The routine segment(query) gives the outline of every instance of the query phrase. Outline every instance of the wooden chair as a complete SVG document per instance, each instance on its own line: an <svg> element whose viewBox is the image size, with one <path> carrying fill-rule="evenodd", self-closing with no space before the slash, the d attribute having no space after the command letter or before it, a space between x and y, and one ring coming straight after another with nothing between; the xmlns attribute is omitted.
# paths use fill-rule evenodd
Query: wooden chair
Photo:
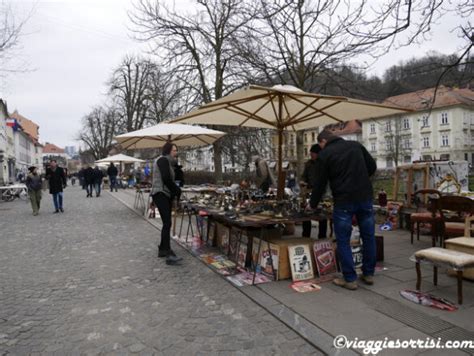
<svg viewBox="0 0 474 356"><path fill-rule="evenodd" d="M472 218L474 214L474 200L467 197L459 196L447 196L445 195L436 200L436 210L440 217L438 224L439 225L438 232L440 239L440 246L444 247L444 241L447 239L457 237L470 236L472 227Z"/></svg>
<svg viewBox="0 0 474 356"><path fill-rule="evenodd" d="M414 213L410 214L410 222L411 240L411 244L413 244L413 239L415 227L416 224L417 241L420 237L420 224L430 224L432 231L437 226L437 222L440 218L438 214L436 214L432 205L432 199L438 199L443 195L438 190L432 189L423 189L417 190L414 194L414 203L416 207L417 211ZM436 233L432 233L432 246L435 246L435 239Z"/></svg>

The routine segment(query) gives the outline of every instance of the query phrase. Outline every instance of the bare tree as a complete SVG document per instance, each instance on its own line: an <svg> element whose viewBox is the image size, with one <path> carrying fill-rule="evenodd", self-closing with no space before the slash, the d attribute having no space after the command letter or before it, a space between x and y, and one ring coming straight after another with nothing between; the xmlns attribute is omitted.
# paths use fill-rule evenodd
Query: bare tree
<svg viewBox="0 0 474 356"><path fill-rule="evenodd" d="M152 74L156 65L148 60L142 58L131 56L126 56L119 67L115 70L109 83L110 87L109 92L115 104L121 112L121 130L127 132L138 130L142 128L149 118L148 114L151 104L151 93L150 91Z"/></svg>
<svg viewBox="0 0 474 356"><path fill-rule="evenodd" d="M84 142L88 149L92 154L96 160L106 157L112 145L113 138L117 133L118 113L116 109L99 106L95 108L83 118L83 126L78 138L80 141Z"/></svg>
<svg viewBox="0 0 474 356"><path fill-rule="evenodd" d="M265 129L247 128L237 128L227 133L228 134L222 139L223 154L228 157L230 162L234 166L238 165L244 168L244 171L248 172L252 163L252 154L257 153L264 158L271 158L272 154L271 145L271 138L269 130Z"/></svg>
<svg viewBox="0 0 474 356"><path fill-rule="evenodd" d="M317 79L326 74L330 76L337 67L352 61L355 57L362 56L377 59L391 48L409 44L422 39L430 33L431 24L445 14L453 11L468 19L473 13L473 1L451 2L443 6L443 0L432 0L416 2L409 0L361 1L355 2L332 0L260 0L258 4L260 17L247 28L248 41L238 43L242 66L247 68L248 78L259 78L269 84L290 84L310 92L321 91L321 86ZM303 158L303 133L297 133L297 148L298 172L302 172ZM466 50L470 50L473 38L471 25L467 19L467 24L459 30L465 37L469 34L469 41ZM407 35L402 41L396 41L402 32ZM465 56L465 50L461 56Z"/></svg>
<svg viewBox="0 0 474 356"><path fill-rule="evenodd" d="M155 41L154 53L162 59L163 63L174 77L183 83L183 89L188 92L189 104L195 106L220 98L242 85L241 79L243 76L236 64L235 41L243 36L242 27L251 20L252 16L245 1L239 0L198 0L196 11L192 13L181 14L168 8L158 1L148 0L138 0L135 6L135 10L130 15L131 20L136 26L135 30L139 39L145 41ZM214 163L217 180L222 180L222 146L217 141L214 145Z"/></svg>
<svg viewBox="0 0 474 356"><path fill-rule="evenodd" d="M400 163L405 162L405 157L410 156L409 162L411 162L412 157L412 133L409 131L410 125L408 120L406 128L404 125L404 118L400 116L397 116L380 123L385 126L381 129L385 132L381 140L381 144L385 145L384 150L387 161L393 162L394 166L398 167Z"/></svg>
<svg viewBox="0 0 474 356"><path fill-rule="evenodd" d="M5 64L14 57L13 51L18 48L24 25L25 25L31 14L31 13L20 20L14 11L10 2L4 0L0 0L0 63L3 63L0 67L0 75L3 75L7 72L18 71L14 69L8 68Z"/></svg>
<svg viewBox="0 0 474 356"><path fill-rule="evenodd" d="M155 64L150 74L149 83L149 88L148 123L157 124L161 122L175 117L186 112L188 102L186 97L186 93L181 86L180 82L174 79L173 75L167 74L160 70L160 66Z"/></svg>

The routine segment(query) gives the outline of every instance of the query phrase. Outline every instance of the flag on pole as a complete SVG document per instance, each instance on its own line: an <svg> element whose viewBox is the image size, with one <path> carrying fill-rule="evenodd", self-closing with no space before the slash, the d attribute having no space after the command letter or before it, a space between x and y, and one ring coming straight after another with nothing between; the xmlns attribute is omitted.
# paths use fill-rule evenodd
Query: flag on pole
<svg viewBox="0 0 474 356"><path fill-rule="evenodd" d="M13 131L17 131L19 127L19 125L16 119L12 118L7 118L6 121L6 125L10 127L12 127Z"/></svg>

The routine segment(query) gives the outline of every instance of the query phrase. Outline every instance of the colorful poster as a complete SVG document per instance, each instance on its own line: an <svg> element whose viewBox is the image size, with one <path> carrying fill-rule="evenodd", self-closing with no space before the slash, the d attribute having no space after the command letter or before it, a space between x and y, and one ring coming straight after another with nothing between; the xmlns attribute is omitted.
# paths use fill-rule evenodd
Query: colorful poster
<svg viewBox="0 0 474 356"><path fill-rule="evenodd" d="M254 238L252 248L252 267L255 269L257 273L261 273L273 279L274 279L274 276L273 271L278 280L279 254L279 246L256 238Z"/></svg>
<svg viewBox="0 0 474 356"><path fill-rule="evenodd" d="M299 281L314 278L313 268L312 263L309 246L307 245L295 245L288 247L289 256L293 281Z"/></svg>
<svg viewBox="0 0 474 356"><path fill-rule="evenodd" d="M316 266L319 277L337 272L336 258L334 249L332 241L328 240L322 240L314 243L313 248Z"/></svg>

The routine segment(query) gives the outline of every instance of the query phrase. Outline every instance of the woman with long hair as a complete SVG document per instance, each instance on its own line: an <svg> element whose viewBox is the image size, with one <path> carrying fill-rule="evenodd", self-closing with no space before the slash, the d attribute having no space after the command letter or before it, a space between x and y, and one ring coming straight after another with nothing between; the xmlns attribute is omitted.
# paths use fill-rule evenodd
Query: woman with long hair
<svg viewBox="0 0 474 356"><path fill-rule="evenodd" d="M166 263L172 265L176 264L183 259L177 256L171 248L170 243L171 238L170 233L172 222L172 203L173 199L180 195L181 191L175 182L175 176L174 169L177 153L177 145L167 142L163 147L161 156L156 159L153 166L153 186L151 192L154 203L158 209L162 220L161 240L158 251L158 257L166 257Z"/></svg>

